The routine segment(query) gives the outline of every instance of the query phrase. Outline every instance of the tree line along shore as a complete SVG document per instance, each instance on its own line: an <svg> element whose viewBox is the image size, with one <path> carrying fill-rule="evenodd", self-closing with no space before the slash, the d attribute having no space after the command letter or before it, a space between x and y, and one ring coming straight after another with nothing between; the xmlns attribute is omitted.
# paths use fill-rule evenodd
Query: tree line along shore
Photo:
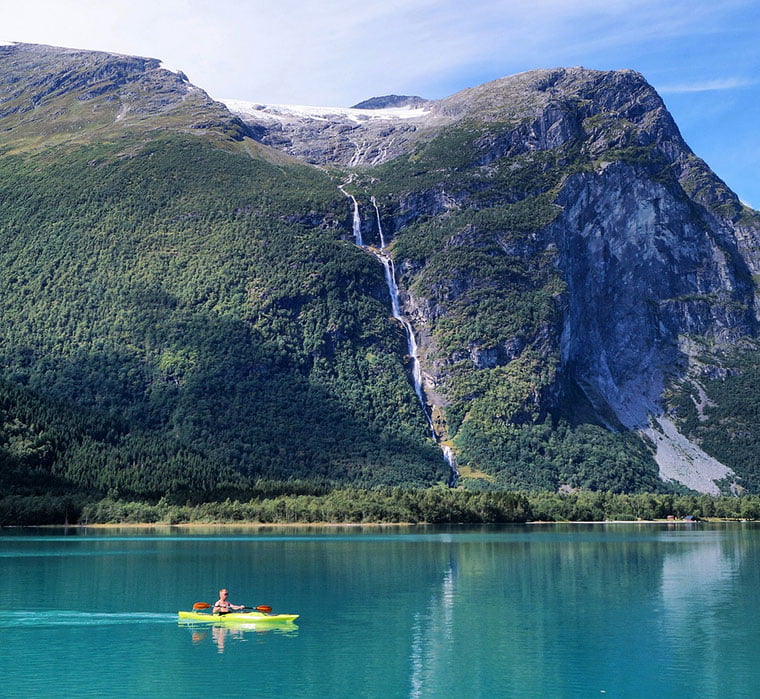
<svg viewBox="0 0 760 699"><path fill-rule="evenodd" d="M125 500L115 497L87 500L71 496L7 496L0 499L0 526L27 526L42 525L231 523L246 524L385 523L476 524L520 523L540 521L626 521L694 518L699 519L760 520L760 496L750 495L739 497L650 493L631 494L585 491L567 493L494 491L482 492L446 488L408 489L390 487L375 489L344 488L309 494L276 494L243 501L230 498L213 502L173 502L164 497L155 502Z"/></svg>

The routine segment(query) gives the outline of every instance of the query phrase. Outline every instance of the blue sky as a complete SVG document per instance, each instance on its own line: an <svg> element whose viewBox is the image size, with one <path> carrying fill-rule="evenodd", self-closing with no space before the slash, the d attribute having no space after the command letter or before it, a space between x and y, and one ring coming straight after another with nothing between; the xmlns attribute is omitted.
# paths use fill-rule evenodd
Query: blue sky
<svg viewBox="0 0 760 699"><path fill-rule="evenodd" d="M691 148L747 203L760 209L760 2L752 0L498 0L228 0L28 0L3 9L0 39L102 50L160 58L216 98L233 98L269 103L347 106L372 96L393 93L440 98L464 88L524 70L579 65L602 70L628 68L640 71L663 97Z"/></svg>

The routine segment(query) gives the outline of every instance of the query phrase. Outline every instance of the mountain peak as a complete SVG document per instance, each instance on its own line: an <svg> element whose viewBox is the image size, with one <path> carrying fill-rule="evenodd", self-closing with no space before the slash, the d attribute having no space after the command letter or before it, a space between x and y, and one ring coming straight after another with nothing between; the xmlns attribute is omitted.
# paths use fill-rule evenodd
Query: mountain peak
<svg viewBox="0 0 760 699"><path fill-rule="evenodd" d="M215 102L201 89L191 84L184 73L167 69L159 59L36 44L0 43L0 114L7 141L15 140L20 148L38 148L90 137L95 133L129 128L154 130L162 124L167 128L217 130L233 137L246 129L221 105ZM42 127L47 123L57 123L53 133Z"/></svg>
<svg viewBox="0 0 760 699"><path fill-rule="evenodd" d="M429 101L418 96L395 95L390 95L374 97L352 106L353 109L380 109L406 107L417 108L424 107Z"/></svg>

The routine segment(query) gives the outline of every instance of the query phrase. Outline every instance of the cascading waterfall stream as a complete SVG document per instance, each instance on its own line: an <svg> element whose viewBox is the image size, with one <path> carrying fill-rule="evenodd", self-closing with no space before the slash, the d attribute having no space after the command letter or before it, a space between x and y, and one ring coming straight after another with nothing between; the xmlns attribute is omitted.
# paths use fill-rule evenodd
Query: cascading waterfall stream
<svg viewBox="0 0 760 699"><path fill-rule="evenodd" d="M414 388L429 424L433 438L437 438L427 408L422 381L422 374L418 354L418 348L415 335L411 324L401 312L398 288L395 278L395 270L393 262L386 254L380 251L376 255L383 265L386 281L391 299L393 317L401 323L404 328L407 340L407 351L413 362L412 374Z"/></svg>
<svg viewBox="0 0 760 699"><path fill-rule="evenodd" d="M343 194L352 200L353 210L352 228L356 246L364 248L365 247L363 241L361 231L361 218L360 218L358 202L354 196L346 192L342 184L339 188Z"/></svg>
<svg viewBox="0 0 760 699"><path fill-rule="evenodd" d="M407 351L412 360L412 372L413 386L429 426L432 438L440 445L444 458L450 469L449 486L454 486L459 475L454 454L449 446L440 444L435 430L430 412L428 408L423 386L421 366L418 354L418 347L414 330L410 322L402 312L398 286L396 280L394 263L385 250L387 246L384 236L380 218L379 208L373 196L371 200L375 209L381 249L379 250L364 245L361 230L361 220L358 203L355 197L346 192L342 185L338 188L344 195L352 200L353 210L352 226L354 238L356 245L372 253L383 265L387 287L390 295L393 317L401 324L404 329L407 340Z"/></svg>
<svg viewBox="0 0 760 699"><path fill-rule="evenodd" d="M398 287L396 280L394 263L385 251L386 245L381 225L378 207L373 196L372 201L376 212L377 222L381 245L381 250L372 250L373 254L380 260L384 269L386 282L391 300L393 317L402 324L406 334L408 355L412 358L413 364L412 376L414 388L428 422L433 440L437 438L427 406L423 387L421 367L418 355L418 346L412 325L402 312Z"/></svg>
<svg viewBox="0 0 760 699"><path fill-rule="evenodd" d="M457 479L459 476L456 460L453 450L448 445L441 445L444 458L449 466L450 470L450 477L448 485L452 488L456 483Z"/></svg>
<svg viewBox="0 0 760 699"><path fill-rule="evenodd" d="M380 242L380 246L381 250L385 250L387 246L384 237L383 230L381 222L379 208L377 202L374 196L371 196L371 202L375 210L376 216L377 225L379 234Z"/></svg>

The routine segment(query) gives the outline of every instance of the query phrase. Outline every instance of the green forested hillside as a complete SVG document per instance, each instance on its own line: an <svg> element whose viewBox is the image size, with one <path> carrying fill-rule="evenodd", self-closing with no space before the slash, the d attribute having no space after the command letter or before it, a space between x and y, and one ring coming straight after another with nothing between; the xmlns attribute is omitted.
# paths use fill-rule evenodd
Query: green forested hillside
<svg viewBox="0 0 760 699"><path fill-rule="evenodd" d="M639 75L573 69L529 72L428 104L431 119L404 125L401 153L383 163L339 168L328 157L334 145L345 155L355 133L381 140L364 149L380 157L398 125L361 132L359 120L323 127L325 118L276 121L273 142L318 135L324 165L309 166L252 139L258 132L156 60L14 44L0 47L0 486L9 499L2 521L36 511L47 521L100 501L104 520L128 501L153 501L154 514L206 501L299 495L320 498L337 485L350 487L328 503L302 502L309 517L349 508L352 496L362 500L361 520L371 507L365 487L389 487L377 495L395 514L446 522L445 507L460 507L467 521L490 521L495 508L518 520L528 517L522 498L493 493L502 490L660 492L661 502L684 486L660 480L653 440L645 441L614 411L647 402L648 416L663 408L676 418L683 433L734 470L738 479L720 484L724 492L760 492L757 446L756 266L757 219L687 148L657 95ZM466 496L419 491L406 510L389 507L402 488L445 484L449 471L413 387L405 332L393 315L378 249L355 246L349 192L359 202L364 240L377 245L381 223L406 313L416 332L431 416L439 441L456 453ZM627 513L627 499L555 500L545 513Z"/></svg>
<svg viewBox="0 0 760 699"><path fill-rule="evenodd" d="M339 237L348 211L333 179L315 169L295 164L278 164L214 147L192 136L163 135L131 142L0 157L1 362L4 378L43 396L120 424L119 444L76 436L77 448L51 464L56 476L79 487L154 494L177 480L206 488L235 478L273 477L397 484L437 481L445 471L438 450L426 442L426 425L403 367L403 339L391 322L380 264ZM11 395L5 409L11 423L16 413ZM31 415L44 433L58 429ZM137 475L142 470L154 474L148 480Z"/></svg>

